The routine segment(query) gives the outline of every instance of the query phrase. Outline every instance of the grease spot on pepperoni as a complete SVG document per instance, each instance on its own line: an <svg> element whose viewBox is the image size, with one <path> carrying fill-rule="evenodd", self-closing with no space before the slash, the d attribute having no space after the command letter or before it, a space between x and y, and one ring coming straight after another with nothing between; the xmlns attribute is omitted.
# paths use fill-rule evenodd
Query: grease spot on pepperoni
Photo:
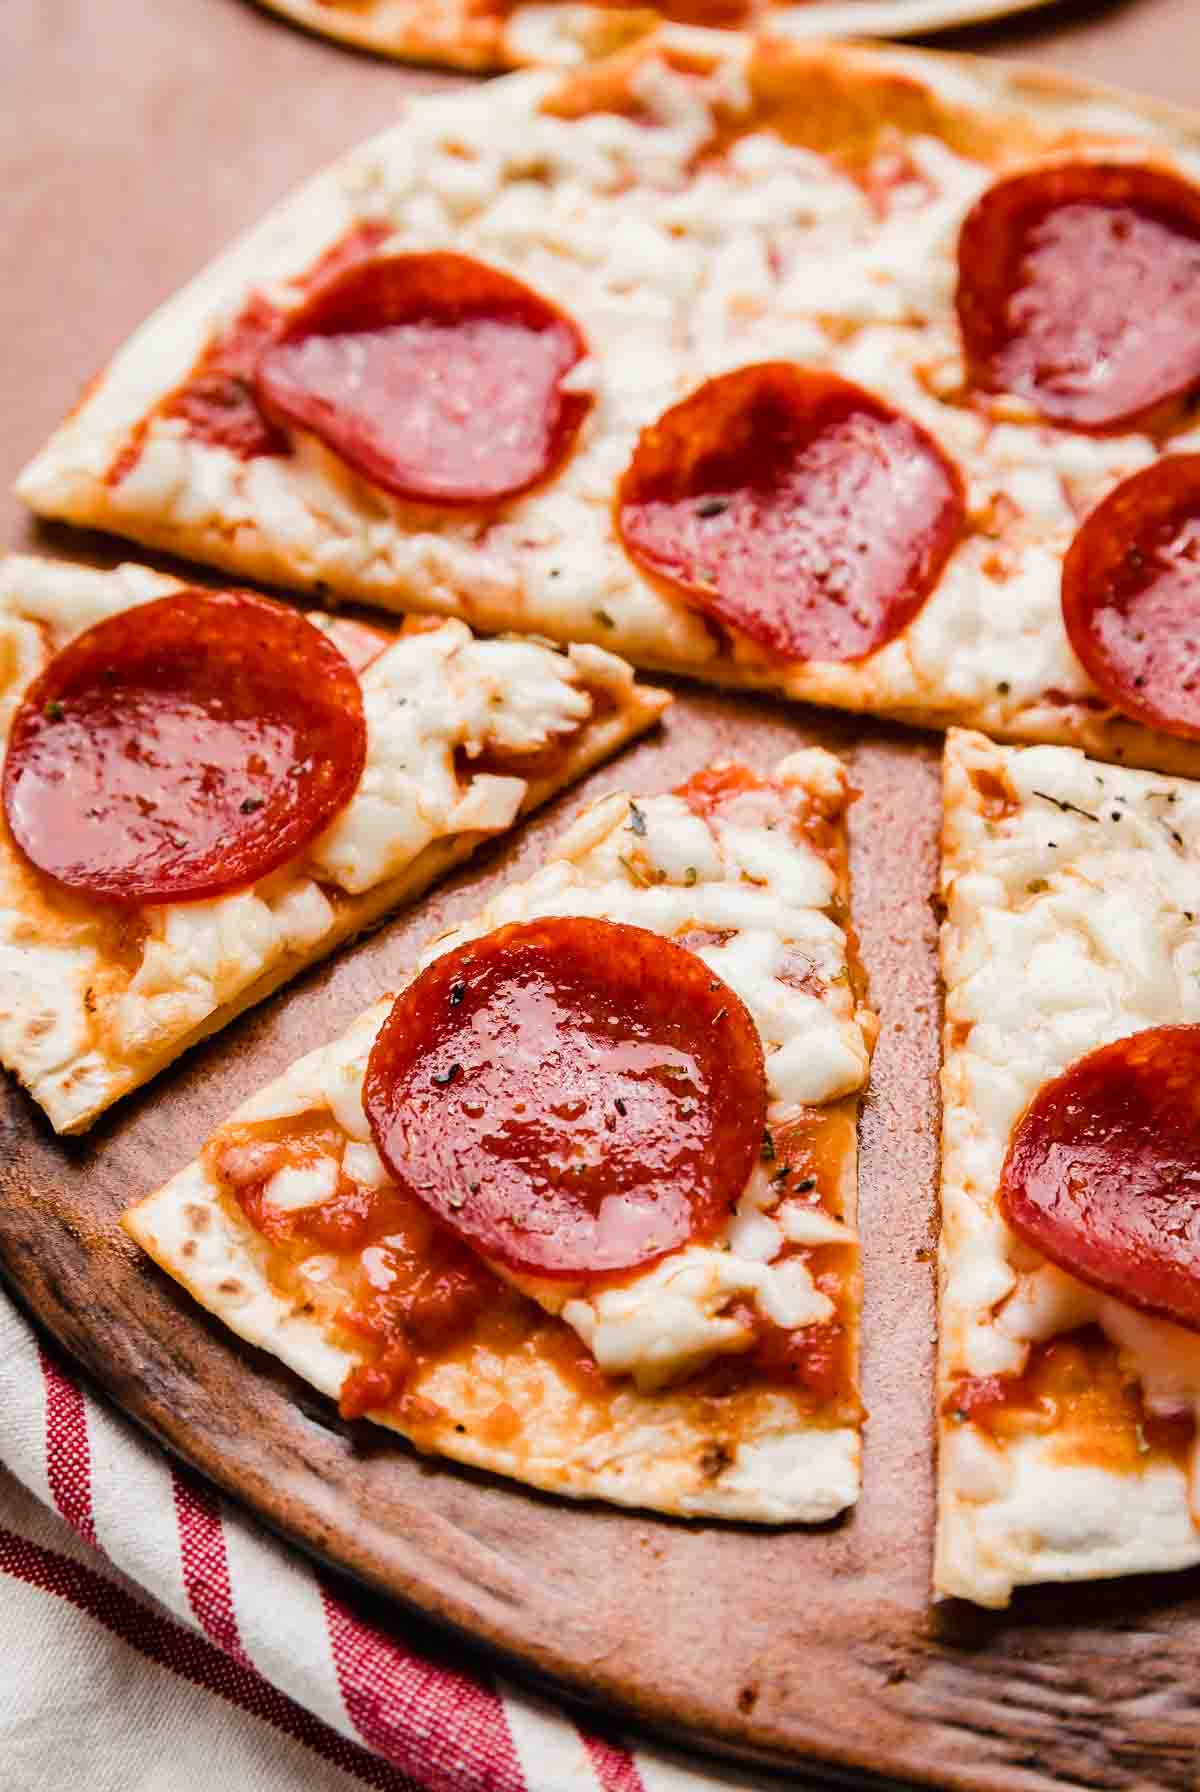
<svg viewBox="0 0 1200 1792"><path fill-rule="evenodd" d="M1200 380L1200 189L1167 172L1136 164L1076 163L1032 170L997 182L982 195L965 220L959 239L957 307L971 379L982 391L1017 393L1054 423L1096 433L1165 421L1164 408L1186 396Z"/></svg>
<svg viewBox="0 0 1200 1792"><path fill-rule="evenodd" d="M206 899L251 884L299 853L339 812L357 787L365 758L366 734L359 681L339 650L296 611L250 592L186 590L119 613L84 632L61 651L28 690L11 727L3 780L4 807L15 842L38 869L61 884L120 904Z"/></svg>
<svg viewBox="0 0 1200 1792"><path fill-rule="evenodd" d="M1200 1331L1200 1025L1176 1025L1145 1030L1089 1053L1038 1093L1013 1132L999 1186L999 1205L1015 1233L1079 1279L1136 1307Z"/></svg>
<svg viewBox="0 0 1200 1792"><path fill-rule="evenodd" d="M1168 456L1122 482L1085 519L1064 558L1061 607L1072 648L1104 696L1128 717L1178 737L1200 739L1200 455Z"/></svg>
<svg viewBox="0 0 1200 1792"><path fill-rule="evenodd" d="M670 583L688 603L787 660L848 661L876 651L908 625L934 588L961 533L966 508L961 474L920 426L862 388L829 374L777 362L759 364L710 380L643 431L619 489L616 520L626 549L638 566Z"/></svg>
<svg viewBox="0 0 1200 1792"><path fill-rule="evenodd" d="M399 996L370 1054L363 1097L375 1142L393 1178L481 1254L528 1273L579 1278L638 1267L716 1229L757 1162L766 1104L762 1047L752 1020L738 997L695 956L648 930L605 921L560 917L505 926L436 960Z"/></svg>
<svg viewBox="0 0 1200 1792"><path fill-rule="evenodd" d="M376 258L323 285L258 362L257 389L262 406L276 419L316 434L336 455L374 484L405 499L443 504L481 503L515 495L546 477L565 457L592 399L564 389L563 379L588 352L578 328L565 314L512 277L462 255L442 252Z"/></svg>

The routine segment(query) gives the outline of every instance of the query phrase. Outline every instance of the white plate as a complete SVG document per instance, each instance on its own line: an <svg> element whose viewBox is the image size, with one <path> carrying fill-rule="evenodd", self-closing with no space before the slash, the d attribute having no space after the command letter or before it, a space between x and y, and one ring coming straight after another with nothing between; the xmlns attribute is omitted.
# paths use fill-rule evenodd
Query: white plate
<svg viewBox="0 0 1200 1792"><path fill-rule="evenodd" d="M790 37L885 37L905 36L1022 13L1049 4L1051 0L816 0L815 4L787 8L764 19L764 29Z"/></svg>

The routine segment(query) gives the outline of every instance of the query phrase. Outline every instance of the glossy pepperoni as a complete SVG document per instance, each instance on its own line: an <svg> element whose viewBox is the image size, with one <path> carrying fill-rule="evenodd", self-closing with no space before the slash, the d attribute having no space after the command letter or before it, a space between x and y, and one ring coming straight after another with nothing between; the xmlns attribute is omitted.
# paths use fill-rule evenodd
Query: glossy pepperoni
<svg viewBox="0 0 1200 1792"><path fill-rule="evenodd" d="M1013 1229L1048 1258L1092 1286L1193 1329L1200 1329L1200 1025L1178 1025L1145 1030L1089 1053L1039 1092L1014 1130L1002 1174L998 1201Z"/></svg>
<svg viewBox="0 0 1200 1792"><path fill-rule="evenodd" d="M241 311L206 347L186 381L162 405L162 416L181 420L189 436L207 445L223 447L243 459L288 453L287 437L262 413L255 393L254 376L260 357L282 328L283 312L260 294L252 294ZM292 283L308 293L371 256L392 229L379 219L362 222L336 241L305 274ZM118 484L141 456L141 440L131 443L110 472L109 483Z"/></svg>
<svg viewBox="0 0 1200 1792"><path fill-rule="evenodd" d="M554 918L506 926L437 958L399 997L370 1055L363 1098L375 1141L394 1179L483 1255L529 1273L578 1278L640 1266L691 1240L711 1235L743 1188L759 1154L765 1111L764 1055L755 1027L740 999L693 954L641 928L582 918Z"/></svg>
<svg viewBox="0 0 1200 1792"><path fill-rule="evenodd" d="M282 605L247 592L187 590L122 612L88 629L60 652L30 688L12 724L4 772L4 805L13 838L36 867L63 885L118 903L141 904L205 898L250 885L300 852L338 813L357 787L365 758L366 736L360 684L342 654L306 619Z"/></svg>
<svg viewBox="0 0 1200 1792"><path fill-rule="evenodd" d="M442 504L470 504L497 500L523 491L550 473L566 454L592 400L564 389L564 378L587 352L581 333L566 315L512 277L463 256L443 252L377 257L324 284L258 362L257 391L265 410L277 420L309 430L370 482L403 498Z"/></svg>
<svg viewBox="0 0 1200 1792"><path fill-rule="evenodd" d="M1063 616L1072 647L1105 698L1131 718L1178 737L1200 738L1200 455L1168 456L1124 481L1084 520L1065 558L1062 579Z"/></svg>
<svg viewBox="0 0 1200 1792"><path fill-rule="evenodd" d="M767 362L712 379L642 432L618 495L618 528L630 556L645 570L668 581L690 604L787 660L853 661L877 650L910 623L936 584L961 532L965 512L962 476L925 430L868 392L834 375Z"/></svg>
<svg viewBox="0 0 1200 1792"><path fill-rule="evenodd" d="M1017 393L1055 423L1087 431L1118 430L1162 420L1163 408L1187 395L1200 381L1200 190L1170 173L1135 164L1075 163L1041 168L1000 181L987 190L969 213L959 237L957 307L971 380L984 391Z"/></svg>

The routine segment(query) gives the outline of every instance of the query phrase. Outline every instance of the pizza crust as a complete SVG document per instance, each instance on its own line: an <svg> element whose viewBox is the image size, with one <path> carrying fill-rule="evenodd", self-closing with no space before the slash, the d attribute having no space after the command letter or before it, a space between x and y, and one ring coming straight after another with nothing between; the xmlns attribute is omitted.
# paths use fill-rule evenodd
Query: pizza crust
<svg viewBox="0 0 1200 1792"><path fill-rule="evenodd" d="M549 1359L492 1352L482 1347L421 1377L412 1390L441 1409L436 1417L415 1427L378 1413L371 1420L406 1435L421 1449L570 1498L596 1498L684 1517L701 1516L769 1523L821 1522L852 1504L858 1493L860 1442L856 1428L797 1431L792 1401L763 1399L740 1418L731 1460L713 1454L712 1427L699 1402L682 1391L645 1395L630 1390L592 1406ZM131 1212L123 1222L134 1239L207 1310L248 1343L267 1350L303 1379L333 1400L357 1358L326 1335L324 1328L271 1290L251 1226L220 1203L201 1165L195 1163ZM498 1407L510 1408L520 1425L520 1447L489 1439L489 1423Z"/></svg>
<svg viewBox="0 0 1200 1792"><path fill-rule="evenodd" d="M572 1497L593 1497L674 1514L778 1523L827 1521L858 1497L860 1432L839 1407L824 1419L783 1388L753 1382L717 1401L688 1387L699 1312L683 1328L675 1386L656 1379L669 1318L659 1305L655 1385L645 1388L631 1374L584 1384L564 1369L545 1333L570 1324L581 1337L595 1335L576 1309L599 1308L605 1296L565 1299L557 1286L505 1274L545 1315L532 1335L484 1331L409 1381L419 1410L368 1416L405 1434L420 1448ZM810 1099L844 1121L851 1144L842 1161L834 1214L821 1214L829 1239L852 1241L858 1196L854 1122L876 1025L859 992L844 930L826 911L846 900L845 858L831 871L808 847L786 847L764 830L762 851L777 856L778 875L756 885L727 865L684 865L704 827L673 797L638 799L639 832L630 829L631 798L612 795L583 812L535 878L502 890L480 916L433 941L415 967L508 921L557 914L609 916L673 936L724 914L729 925L698 951L750 1005L766 1047L770 1125L781 1125ZM220 1186L203 1157L124 1215L124 1227L163 1268L244 1340L268 1349L318 1389L336 1399L347 1371L362 1360L317 1310L325 1275L286 1293L270 1273L270 1247ZM391 1005L390 997L363 1015L341 1039L310 1054L238 1109L229 1126L329 1110L346 1140L370 1142L360 1096L366 1056ZM729 1265L769 1275L771 1248L744 1242L788 1203L759 1165L717 1244ZM817 751L791 756L773 775L778 787L816 788L837 804L845 800L845 773L833 757ZM783 969L781 946L810 953L826 988L820 1000L774 981L764 967ZM713 1253L689 1244L621 1287L623 1298L643 1292L653 1318L659 1269ZM851 1358L857 1359L858 1274L852 1278ZM721 836L729 853L753 851L739 829ZM809 858L809 890L784 871ZM707 1360L736 1346L713 1337Z"/></svg>
<svg viewBox="0 0 1200 1792"><path fill-rule="evenodd" d="M938 1593L1004 1606L1017 1585L1177 1568L1200 1561L1195 1444L1187 1464L1158 1449L1136 1450L1132 1467L1080 1416L1067 1411L1049 1431L991 1437L979 1424L955 1420L952 1395L958 1378L1020 1375L1033 1346L1085 1326L1097 1327L1117 1350L1122 1371L1137 1383L1146 1413L1200 1413L1200 1337L1100 1294L1020 1246L995 1208L995 1191L1012 1128L1038 1090L1088 1051L1146 1027L1200 1019L1200 922L1193 908L1200 857L1200 786L1096 764L1069 750L1004 748L974 734L952 731L946 745L942 894L948 908L940 942L944 984L942 1231L939 1249L938 1496L935 1584Z"/></svg>
<svg viewBox="0 0 1200 1792"><path fill-rule="evenodd" d="M964 722L999 737L1080 745L1095 756L1200 774L1200 747L1140 729L1105 707L1069 647L1058 609L1059 564L1083 511L1156 453L1147 436L1098 438L1047 429L1017 414L988 423L953 397L963 373L952 302L954 244L963 212L995 173L1060 153L1149 156L1194 176L1200 167L1195 124L1166 108L1130 108L1100 91L912 52L790 47L704 33L704 48L682 52L675 32L570 76L528 71L482 89L410 100L396 125L305 186L141 327L23 476L18 489L39 513L109 530L261 580L461 618L486 631L514 628L610 647L646 666L935 727ZM187 376L204 344L257 289L284 306L299 302L294 281L358 221L385 213L396 227L390 247L473 253L529 282L576 317L595 350L580 374L597 398L567 465L548 483L479 521L396 501L360 481L313 438L298 433L293 455L245 461L184 436L180 420L145 418ZM611 494L640 428L710 374L781 355L827 367L865 385L927 425L968 474L969 531L921 614L902 635L860 663L775 664L746 638L712 628L634 569L616 539ZM737 140L722 167L694 175L695 152L733 119ZM896 181L900 197L881 225L864 180ZM109 469L140 441L133 467L114 483ZM835 329L821 321L835 291Z"/></svg>
<svg viewBox="0 0 1200 1792"><path fill-rule="evenodd" d="M621 662L609 655L606 662L576 661L571 676L605 701L565 741L552 768L530 779L471 778L456 809L470 829L447 827L407 859L393 854L386 876L352 895L288 865L254 888L208 903L164 905L141 911L145 932L113 943L114 920L83 899L56 891L29 868L4 829L0 836L0 1060L17 1074L60 1132L84 1131L114 1101L147 1081L176 1057L404 902L411 900L488 838L581 776L657 720L669 701L665 693L637 685ZM177 581L133 565L109 573L14 556L0 563L0 645L5 658L0 723L6 731L27 683L65 640L102 617L181 588ZM433 713L455 702L451 687L434 681L413 695ZM426 654L433 637L423 634L411 645ZM335 839L354 802L325 837ZM354 801L364 795L370 764Z"/></svg>
<svg viewBox="0 0 1200 1792"><path fill-rule="evenodd" d="M660 16L651 5L619 8L549 0L498 8L491 14L467 3L426 5L404 0L260 0L264 6L321 36L402 60L425 61L474 70L501 70L539 63L568 66L612 52L658 28ZM808 0L795 6L758 0L742 26L764 28L781 40L901 36L1009 15L1047 4L1047 0ZM674 27L682 37L701 40L705 34L700 28Z"/></svg>

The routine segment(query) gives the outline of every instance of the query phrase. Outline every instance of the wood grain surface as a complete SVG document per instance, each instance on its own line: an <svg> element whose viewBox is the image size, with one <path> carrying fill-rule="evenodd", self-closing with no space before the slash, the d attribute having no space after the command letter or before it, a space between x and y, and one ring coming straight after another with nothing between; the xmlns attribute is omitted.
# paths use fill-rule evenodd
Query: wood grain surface
<svg viewBox="0 0 1200 1792"><path fill-rule="evenodd" d="M1200 1749L1200 1573L1022 1595L1008 1615L929 1605L938 995L935 962L936 741L769 703L682 690L669 723L393 924L259 1009L111 1115L86 1141L59 1142L12 1084L0 1084L0 1270L49 1331L124 1408L215 1481L310 1550L567 1689L689 1742L775 1762L803 1759L984 1792L1046 1792L1049 1787L1194 1789ZM424 1459L368 1426L343 1426L330 1405L209 1322L116 1229L120 1208L183 1163L236 1101L346 1022L405 970L422 940L477 907L499 880L528 874L579 802L620 785L656 792L717 755L735 753L759 767L814 739L845 753L862 794L852 814L855 905L882 1030L863 1126L861 1212L867 1289L862 1382L870 1410L863 1500L849 1520L810 1533L679 1523L558 1501ZM391 116L398 93L451 82L321 46L237 0L5 0L0 7L0 68L21 77L0 113L0 175L10 220L0 319L5 358L1 488L71 403L82 381L148 310L302 176ZM1192 97L1197 0L1128 0L1122 5L1058 5L1028 23L959 36L973 48L1040 59L1177 98ZM2 496L5 546L112 562L114 543L29 525Z"/></svg>

